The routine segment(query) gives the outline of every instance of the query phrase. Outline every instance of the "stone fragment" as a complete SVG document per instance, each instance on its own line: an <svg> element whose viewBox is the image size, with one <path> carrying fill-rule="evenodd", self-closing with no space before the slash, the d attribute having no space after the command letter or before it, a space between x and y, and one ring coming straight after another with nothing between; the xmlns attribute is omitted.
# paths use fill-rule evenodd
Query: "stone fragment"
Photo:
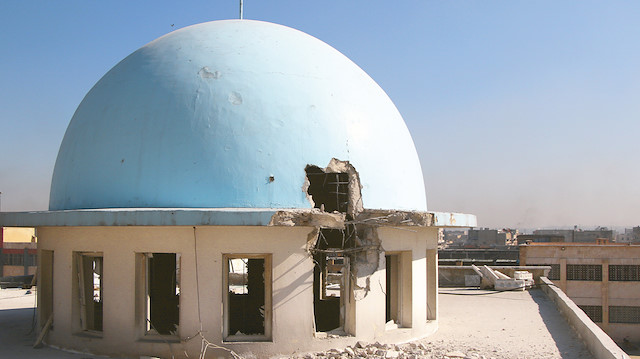
<svg viewBox="0 0 640 359"><path fill-rule="evenodd" d="M447 357L452 358L465 358L467 357L466 354L463 353L459 351L455 351L451 352L448 352L446 355Z"/></svg>
<svg viewBox="0 0 640 359"><path fill-rule="evenodd" d="M393 350L387 350L385 354L385 358L397 358L400 354L401 353L397 351L392 349Z"/></svg>
<svg viewBox="0 0 640 359"><path fill-rule="evenodd" d="M345 353L346 353L350 356L354 356L356 355L354 351L351 347L346 347L345 349Z"/></svg>

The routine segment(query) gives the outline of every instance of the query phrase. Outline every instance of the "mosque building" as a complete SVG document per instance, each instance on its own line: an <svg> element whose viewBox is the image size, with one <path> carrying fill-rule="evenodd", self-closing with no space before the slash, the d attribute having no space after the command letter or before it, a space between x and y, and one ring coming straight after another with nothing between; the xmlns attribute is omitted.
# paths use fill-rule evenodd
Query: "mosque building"
<svg viewBox="0 0 640 359"><path fill-rule="evenodd" d="M77 108L60 147L51 184L49 211L0 213L0 226L37 227L38 245L38 322L44 342L61 348L114 356L198 357L205 349L209 357L248 353L261 357L349 346L360 340L396 343L425 337L437 330L437 235L439 227L476 227L476 216L428 211L421 167L413 141L401 115L384 91L360 68L332 47L302 32L276 24L247 20L229 20L204 23L180 29L150 42L121 61L97 82Z"/></svg>

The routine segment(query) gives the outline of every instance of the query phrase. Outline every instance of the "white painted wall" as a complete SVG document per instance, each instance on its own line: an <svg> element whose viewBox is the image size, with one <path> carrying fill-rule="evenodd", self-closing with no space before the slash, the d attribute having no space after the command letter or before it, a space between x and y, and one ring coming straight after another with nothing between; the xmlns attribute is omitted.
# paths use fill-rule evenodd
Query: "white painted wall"
<svg viewBox="0 0 640 359"><path fill-rule="evenodd" d="M432 289L426 282L426 249L436 243L435 229L413 227L408 230L380 228L379 234L384 250L412 251L412 327L389 332L384 331L385 281L384 265L371 276L371 290L364 299L354 302L353 309L356 336L330 339L315 339L313 333L313 263L306 251L307 239L312 227L264 227L212 226L195 228L186 226L162 227L133 227L39 227L39 249L54 250L54 325L46 340L49 344L76 350L111 355L145 355L182 357L185 350L193 357L200 351L200 338L184 340L198 333L201 319L204 336L210 341L241 353L251 352L263 356L281 353L301 352L350 345L357 340L389 342L405 341L427 335L435 330L437 323L427 324L426 315L427 288ZM241 254L272 254L272 288L273 318L272 341L257 343L222 343L223 255L228 253ZM136 254L147 252L173 252L182 254L179 338L169 341L149 340L143 336L143 324L137 311L135 270ZM77 300L73 295L74 282L71 259L74 251L102 252L104 260L104 321L102 338L79 334L78 309L73 309ZM216 355L226 355L223 351L217 350ZM380 253L381 262L384 263L384 253Z"/></svg>

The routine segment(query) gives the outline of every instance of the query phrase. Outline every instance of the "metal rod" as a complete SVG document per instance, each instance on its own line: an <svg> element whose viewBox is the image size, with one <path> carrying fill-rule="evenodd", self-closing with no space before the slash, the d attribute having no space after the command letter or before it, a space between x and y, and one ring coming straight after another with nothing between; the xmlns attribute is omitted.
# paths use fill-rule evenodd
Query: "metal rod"
<svg viewBox="0 0 640 359"><path fill-rule="evenodd" d="M239 7L239 18L242 19L243 19L243 0L240 0Z"/></svg>

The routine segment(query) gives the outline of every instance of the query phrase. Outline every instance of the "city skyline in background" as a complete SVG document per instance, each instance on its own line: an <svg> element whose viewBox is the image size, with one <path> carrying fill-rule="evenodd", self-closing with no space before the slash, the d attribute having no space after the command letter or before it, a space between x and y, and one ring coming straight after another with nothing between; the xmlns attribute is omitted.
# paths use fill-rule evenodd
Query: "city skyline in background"
<svg viewBox="0 0 640 359"><path fill-rule="evenodd" d="M638 225L640 206L640 170L633 162L640 148L636 135L640 129L640 49L637 45L640 4L628 1L568 3L547 2L473 3L407 1L402 6L362 1L343 3L254 2L245 0L245 18L273 22L299 29L333 46L359 65L384 89L397 106L411 132L421 160L429 211L452 211L476 214L480 228L596 227L627 228ZM0 186L2 211L46 210L53 166L66 127L85 94L111 67L147 42L179 28L201 22L238 17L238 1L176 3L161 1L152 3L66 1L62 3L29 1L0 3L0 19L7 29L0 38L4 55L0 75ZM392 164L381 164L382 170L392 170Z"/></svg>

